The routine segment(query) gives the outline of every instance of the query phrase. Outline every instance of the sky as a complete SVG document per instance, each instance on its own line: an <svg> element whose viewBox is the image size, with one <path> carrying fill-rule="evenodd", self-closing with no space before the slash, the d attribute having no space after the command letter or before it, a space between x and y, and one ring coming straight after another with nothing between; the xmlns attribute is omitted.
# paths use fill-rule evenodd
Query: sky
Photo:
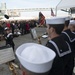
<svg viewBox="0 0 75 75"><path fill-rule="evenodd" d="M12 8L10 9L19 8L40 8L41 7L43 8L46 7L44 8L48 7L46 8L50 7L54 7L58 4L60 0L0 0L0 3L6 3L8 9Z"/></svg>
<svg viewBox="0 0 75 75"><path fill-rule="evenodd" d="M61 0L0 0L0 3L6 3L7 9L18 9L31 8L55 8L60 1ZM40 11L38 11L33 12L21 12L21 16L33 16L34 17L38 16L38 12ZM41 11L45 16L46 16L50 15L50 11Z"/></svg>

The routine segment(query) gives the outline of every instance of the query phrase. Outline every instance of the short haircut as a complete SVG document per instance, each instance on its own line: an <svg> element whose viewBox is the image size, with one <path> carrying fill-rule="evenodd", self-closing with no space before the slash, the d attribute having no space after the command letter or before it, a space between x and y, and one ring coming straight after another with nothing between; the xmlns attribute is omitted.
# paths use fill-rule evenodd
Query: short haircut
<svg viewBox="0 0 75 75"><path fill-rule="evenodd" d="M65 20L65 26L67 26L68 28L70 21L71 20L67 20L66 22Z"/></svg>
<svg viewBox="0 0 75 75"><path fill-rule="evenodd" d="M56 24L58 25L54 24L56 25L50 25L49 23L49 27L53 27L55 30L57 34L61 34L61 32L62 32L64 28L64 24Z"/></svg>

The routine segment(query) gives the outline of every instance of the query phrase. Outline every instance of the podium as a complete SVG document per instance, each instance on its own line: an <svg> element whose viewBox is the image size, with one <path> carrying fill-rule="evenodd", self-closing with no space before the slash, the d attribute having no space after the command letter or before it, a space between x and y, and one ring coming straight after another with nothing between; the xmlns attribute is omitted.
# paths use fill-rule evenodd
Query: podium
<svg viewBox="0 0 75 75"><path fill-rule="evenodd" d="M5 46L1 46L3 47L0 47L0 64L6 63L15 59L15 57L12 47Z"/></svg>
<svg viewBox="0 0 75 75"><path fill-rule="evenodd" d="M1 47L0 48L0 64L3 64L8 63L9 68L10 72L11 70L14 75L18 75L16 69L17 68L19 67L14 63L11 61L15 59L15 55L13 51L12 47L7 46L3 46Z"/></svg>
<svg viewBox="0 0 75 75"><path fill-rule="evenodd" d="M37 34L35 28L33 28L30 30L31 34L31 35L33 39L37 39Z"/></svg>

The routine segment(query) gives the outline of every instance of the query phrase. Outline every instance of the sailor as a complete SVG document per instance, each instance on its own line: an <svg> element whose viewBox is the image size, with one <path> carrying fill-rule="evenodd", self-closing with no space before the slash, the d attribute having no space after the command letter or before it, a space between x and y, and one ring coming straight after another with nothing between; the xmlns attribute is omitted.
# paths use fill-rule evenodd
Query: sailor
<svg viewBox="0 0 75 75"><path fill-rule="evenodd" d="M54 51L51 50L51 49L39 44L33 43L28 43L24 44L17 48L16 53L17 56L21 64L22 72L23 70L23 75L48 75L48 71L51 69L52 65L52 63L56 55Z"/></svg>
<svg viewBox="0 0 75 75"><path fill-rule="evenodd" d="M49 75L64 75L65 70L66 66L71 59L70 56L71 58L71 49L69 44L67 44L69 43L65 41L60 35L64 27L65 19L66 18L58 17L54 17L50 19L46 19L47 30L49 38L50 38L46 44L46 46L50 48L54 51L55 51L56 55L56 56L53 63L52 67L49 73Z"/></svg>
<svg viewBox="0 0 75 75"><path fill-rule="evenodd" d="M71 43L71 49L72 47L74 58L75 56L75 20L71 20L69 25L69 29L70 29L73 35L72 38L74 38L72 42Z"/></svg>
<svg viewBox="0 0 75 75"><path fill-rule="evenodd" d="M15 45L13 39L13 34L12 34L10 29L7 27L6 26L5 31L4 37L6 41L6 46L11 46L13 49L14 51L14 47Z"/></svg>
<svg viewBox="0 0 75 75"><path fill-rule="evenodd" d="M74 30L69 28L68 29L69 25L73 26L71 25L74 25L74 21L70 21L70 19L71 18L67 17L65 19L65 26L62 33L62 38L63 36L65 40L69 43L73 42L74 40L75 42L75 37L74 34L75 36L74 32L73 34ZM69 23L70 23L70 24L69 24Z"/></svg>
<svg viewBox="0 0 75 75"><path fill-rule="evenodd" d="M75 33L74 35L70 29L68 29L68 28L70 21L70 17L65 17L65 26L61 35L61 37L63 37L65 41L67 41L69 44L71 48L73 54L72 55L74 54L74 49L71 47L75 46L73 44L75 40ZM72 60L70 61L69 62L67 66L66 65L66 69L65 72L66 70L65 75L72 75L73 73L74 62L74 58L75 57L71 56Z"/></svg>
<svg viewBox="0 0 75 75"><path fill-rule="evenodd" d="M68 28L72 31L70 32L75 32L75 20L70 20L69 27Z"/></svg>
<svg viewBox="0 0 75 75"><path fill-rule="evenodd" d="M65 17L65 26L63 30L62 34L64 38L67 42L71 42L75 41L75 38L73 33L71 32L73 32L72 29L67 28L69 27L69 22L70 24L70 25L74 25L74 22L69 20L71 19L69 17Z"/></svg>

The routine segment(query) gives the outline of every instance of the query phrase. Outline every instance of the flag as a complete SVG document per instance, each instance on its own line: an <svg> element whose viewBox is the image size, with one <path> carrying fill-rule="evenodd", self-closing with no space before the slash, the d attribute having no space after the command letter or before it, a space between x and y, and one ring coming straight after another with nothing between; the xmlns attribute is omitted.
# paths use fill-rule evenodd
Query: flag
<svg viewBox="0 0 75 75"><path fill-rule="evenodd" d="M45 17L40 11L39 13L39 25L44 25L45 23Z"/></svg>
<svg viewBox="0 0 75 75"><path fill-rule="evenodd" d="M55 15L53 11L51 7L51 16L55 16Z"/></svg>

